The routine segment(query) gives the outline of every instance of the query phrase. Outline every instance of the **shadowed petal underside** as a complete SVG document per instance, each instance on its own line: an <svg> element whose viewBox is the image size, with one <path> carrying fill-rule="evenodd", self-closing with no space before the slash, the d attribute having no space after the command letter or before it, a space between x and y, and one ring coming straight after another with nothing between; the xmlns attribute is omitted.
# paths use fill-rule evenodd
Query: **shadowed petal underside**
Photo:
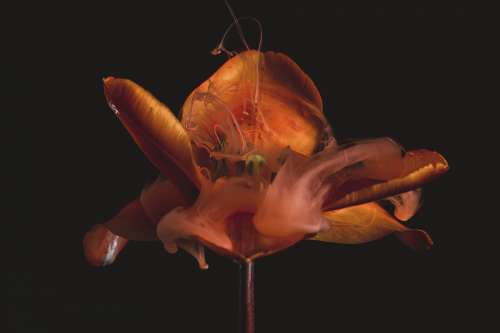
<svg viewBox="0 0 500 333"><path fill-rule="evenodd" d="M417 229L410 229L400 223L376 203L367 203L359 205L336 210L332 211L324 212L323 215L329 223L329 229L322 231L311 239L328 242L348 244L356 244L368 242L379 239L393 233L404 243L415 250L428 250L433 244L431 239L425 231Z"/></svg>

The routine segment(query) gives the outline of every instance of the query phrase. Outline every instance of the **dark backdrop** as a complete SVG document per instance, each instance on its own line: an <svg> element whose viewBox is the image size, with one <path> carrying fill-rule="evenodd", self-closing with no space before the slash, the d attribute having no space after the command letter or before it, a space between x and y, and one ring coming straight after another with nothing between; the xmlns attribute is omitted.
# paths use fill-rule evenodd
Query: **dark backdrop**
<svg viewBox="0 0 500 333"><path fill-rule="evenodd" d="M5 271L9 329L15 332L232 332L236 329L237 265L226 259L208 252L209 271L200 271L189 254L168 255L159 243L130 243L114 265L104 268L88 267L82 255L81 238L92 225L109 219L126 203L137 196L143 185L157 174L105 103L101 79L108 75L130 78L148 89L176 112L189 92L223 64L225 57L209 55L232 20L222 1L162 3L157 5L132 4L90 5L83 3L30 8L30 18L11 37L10 59L4 62L8 81L7 93L14 97L15 130L5 121L14 157L9 164L19 176L9 177L15 189L11 194L15 215L8 221ZM391 136L408 148L427 148L439 151L448 159L452 171L424 188L424 205L410 225L428 230L436 244L427 254L415 254L391 237L368 244L351 246L305 242L256 263L256 306L257 332L318 331L357 332L368 329L375 331L443 330L483 325L481 304L490 291L483 287L488 276L476 243L477 237L466 204L471 177L465 177L464 136L465 114L474 110L472 57L474 53L473 15L466 6L357 6L346 3L301 2L231 1L237 15L258 17L264 28L263 49L285 52L312 77L323 97L325 111L338 139ZM244 25L251 45L257 44L254 26ZM229 38L229 46L240 48L236 38Z"/></svg>

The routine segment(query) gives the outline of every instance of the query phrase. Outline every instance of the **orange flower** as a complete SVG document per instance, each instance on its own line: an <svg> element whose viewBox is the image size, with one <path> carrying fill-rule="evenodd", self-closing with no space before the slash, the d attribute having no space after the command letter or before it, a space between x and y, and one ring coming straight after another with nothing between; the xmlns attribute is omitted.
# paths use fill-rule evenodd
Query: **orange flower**
<svg viewBox="0 0 500 333"><path fill-rule="evenodd" d="M129 80L109 77L104 80L104 91L110 106L152 163L160 170L161 175L115 217L106 223L95 226L84 238L85 255L91 264L100 265L110 264L129 240L161 240L167 251L173 253L180 247L192 254L205 269L204 247L238 260L249 260L281 250L305 239L354 244L371 241L393 233L406 244L415 249L428 249L433 243L425 231L410 229L400 223L411 218L420 206L420 186L448 170L448 163L439 153L426 150L405 151L391 139L383 138L352 142L342 145L336 143L322 110L322 99L313 82L290 58L283 54L250 50L234 56L189 95L182 109L181 122L167 108L141 87ZM379 205L379 200L386 200L394 206L393 215Z"/></svg>

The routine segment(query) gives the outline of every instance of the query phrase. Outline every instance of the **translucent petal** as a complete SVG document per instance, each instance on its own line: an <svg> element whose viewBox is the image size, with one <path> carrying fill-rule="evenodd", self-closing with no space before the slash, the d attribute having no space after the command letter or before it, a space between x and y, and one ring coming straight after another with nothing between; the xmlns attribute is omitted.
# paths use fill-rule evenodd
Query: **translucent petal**
<svg viewBox="0 0 500 333"><path fill-rule="evenodd" d="M329 147L309 158L290 150L284 165L279 171L265 194L263 201L259 205L254 220L255 228L264 235L275 237L285 237L316 233L324 229L326 225L321 213L331 207L338 208L379 199L415 188L445 170L447 166L446 161L436 153L425 151L411 152L404 154L400 146L391 139L383 138L356 142L349 145ZM416 176L411 173L415 170L423 173Z"/></svg>
<svg viewBox="0 0 500 333"><path fill-rule="evenodd" d="M251 50L241 53L227 61L218 71L191 93L183 107L182 122L189 132L195 143L210 147L217 147L228 154L240 151L239 155L243 155L249 151L257 151L266 156L272 167L276 167L274 159L281 150L289 146L294 150L309 156L324 140L331 139L330 130L322 111L322 103L320 95L311 79L286 55L270 52L263 53ZM224 148L220 148L221 141L217 131L224 134Z"/></svg>
<svg viewBox="0 0 500 333"><path fill-rule="evenodd" d="M263 184L246 177L234 177L230 178L219 178L214 183L208 182L202 187L200 195L194 205L188 208L177 208L166 214L161 220L157 228L157 234L164 244L166 250L173 253L186 241L195 241L206 246L220 254L237 259L254 258L277 251L289 246L303 238L292 237L284 238L267 237L258 233L253 224L253 216L265 188ZM195 256L199 262L203 263L198 250ZM192 245L187 252L193 252Z"/></svg>

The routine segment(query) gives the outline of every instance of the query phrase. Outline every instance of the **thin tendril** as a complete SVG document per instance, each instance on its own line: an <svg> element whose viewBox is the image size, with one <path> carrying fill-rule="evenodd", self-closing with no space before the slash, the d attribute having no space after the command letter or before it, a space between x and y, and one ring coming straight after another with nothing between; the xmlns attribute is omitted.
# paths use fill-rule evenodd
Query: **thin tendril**
<svg viewBox="0 0 500 333"><path fill-rule="evenodd" d="M250 20L256 23L259 29L259 38L258 51L260 51L262 46L263 35L263 31L261 23L256 18L252 17L244 17L240 18L234 17L234 21L227 27L219 43L216 48L211 51L212 55L218 55L224 52L230 57L234 56L238 52L231 51L226 49L224 45L225 40L229 32L236 26L241 31L241 27L239 22L243 20ZM247 50L251 50L247 43L244 37L240 33L240 37L242 40L242 42L247 49Z"/></svg>

